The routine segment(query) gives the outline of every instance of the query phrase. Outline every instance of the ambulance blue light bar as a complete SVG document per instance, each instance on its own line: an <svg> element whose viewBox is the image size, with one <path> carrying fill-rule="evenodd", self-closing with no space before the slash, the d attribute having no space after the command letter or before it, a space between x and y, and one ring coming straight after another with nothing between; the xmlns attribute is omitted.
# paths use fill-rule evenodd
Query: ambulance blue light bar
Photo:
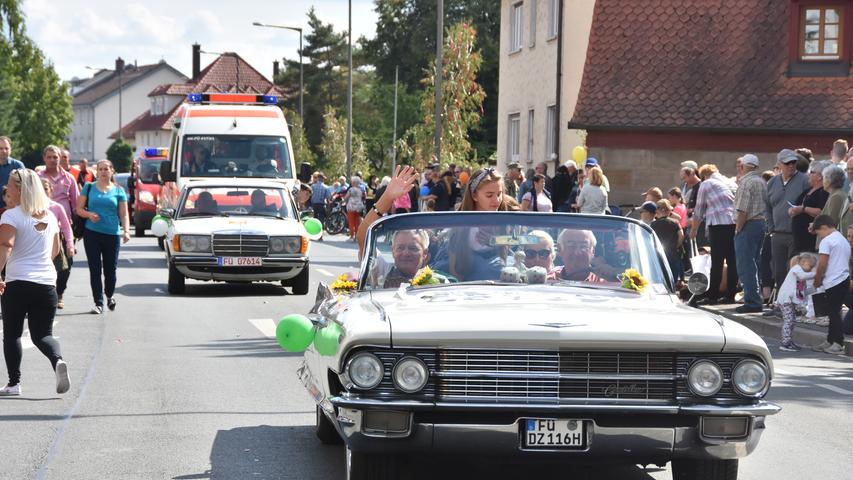
<svg viewBox="0 0 853 480"><path fill-rule="evenodd" d="M143 151L143 157L168 157L168 149L164 147L160 147L158 148L145 148Z"/></svg>
<svg viewBox="0 0 853 480"><path fill-rule="evenodd" d="M188 103L203 104L252 104L275 105L279 102L275 95L256 95L252 94L220 93L207 94L195 93L190 93L187 97Z"/></svg>

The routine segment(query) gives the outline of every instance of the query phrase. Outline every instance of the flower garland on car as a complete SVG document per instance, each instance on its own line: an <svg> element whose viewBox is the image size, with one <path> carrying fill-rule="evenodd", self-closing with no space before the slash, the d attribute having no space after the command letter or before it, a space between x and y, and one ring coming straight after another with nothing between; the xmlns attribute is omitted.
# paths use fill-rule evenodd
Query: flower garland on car
<svg viewBox="0 0 853 480"><path fill-rule="evenodd" d="M330 288L334 293L341 294L347 294L353 292L357 287L357 281L348 274L344 273L339 276L330 286Z"/></svg>
<svg viewBox="0 0 853 480"><path fill-rule="evenodd" d="M642 293L649 284L650 282L640 274L638 270L632 268L628 268L618 277L622 282L621 287L630 290Z"/></svg>

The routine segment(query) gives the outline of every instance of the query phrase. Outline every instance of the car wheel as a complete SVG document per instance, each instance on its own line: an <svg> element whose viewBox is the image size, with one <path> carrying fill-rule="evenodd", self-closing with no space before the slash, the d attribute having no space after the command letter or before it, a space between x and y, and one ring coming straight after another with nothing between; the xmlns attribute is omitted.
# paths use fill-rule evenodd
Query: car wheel
<svg viewBox="0 0 853 480"><path fill-rule="evenodd" d="M372 454L366 454L353 451L346 447L346 476L347 480L395 480L399 478L397 457L392 455Z"/></svg>
<svg viewBox="0 0 853 480"><path fill-rule="evenodd" d="M146 228L142 221L138 220L135 220L134 223L135 231L134 233L136 237L144 237Z"/></svg>
<svg viewBox="0 0 853 480"><path fill-rule="evenodd" d="M318 404L316 407L316 412L315 433L320 442L327 445L339 444L343 443L341 438L331 421L328 418L323 412Z"/></svg>
<svg viewBox="0 0 853 480"><path fill-rule="evenodd" d="M673 480L736 480L738 476L738 459L726 460L704 460L682 459L672 461L672 472Z"/></svg>
<svg viewBox="0 0 853 480"><path fill-rule="evenodd" d="M168 269L168 293L176 295L185 294L185 277L177 269L171 262Z"/></svg>
<svg viewBox="0 0 853 480"><path fill-rule="evenodd" d="M165 244L164 237L157 237L157 242L159 249L165 251Z"/></svg>
<svg viewBox="0 0 853 480"><path fill-rule="evenodd" d="M309 268L307 262L302 270L296 277L291 280L292 292L295 295L304 295L308 294L309 288Z"/></svg>

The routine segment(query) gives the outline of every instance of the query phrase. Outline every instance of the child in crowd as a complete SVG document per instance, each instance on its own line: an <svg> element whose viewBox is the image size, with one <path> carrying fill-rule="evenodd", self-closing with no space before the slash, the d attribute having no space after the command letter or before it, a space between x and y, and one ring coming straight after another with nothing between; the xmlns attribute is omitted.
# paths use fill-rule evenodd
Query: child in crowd
<svg viewBox="0 0 853 480"><path fill-rule="evenodd" d="M814 270L818 262L817 256L812 253L802 253L792 258L789 271L778 292L776 302L781 311L783 320L782 333L782 340L779 349L783 351L793 352L800 351L801 347L793 342L792 336L797 314L797 307L807 303L808 297L814 291L812 282L816 274Z"/></svg>
<svg viewBox="0 0 853 480"><path fill-rule="evenodd" d="M819 256L814 283L814 288L821 294L814 296L815 310L820 305L829 318L829 326L827 340L821 344L813 347L812 350L838 355L845 355L843 324L841 316L841 308L849 288L849 264L851 256L851 248L845 237L836 230L837 224L835 219L828 215L819 215L813 222L813 229L820 241L819 250Z"/></svg>
<svg viewBox="0 0 853 480"><path fill-rule="evenodd" d="M656 214L657 208L656 203L648 201L641 205L640 210L640 219L645 223L650 225L654 219Z"/></svg>
<svg viewBox="0 0 853 480"><path fill-rule="evenodd" d="M659 200L656 204L655 220L651 222L650 226L654 230L661 242L671 271L676 282L681 281L683 276L679 253L679 249L684 239L683 231L678 221L672 217L672 206L668 200Z"/></svg>

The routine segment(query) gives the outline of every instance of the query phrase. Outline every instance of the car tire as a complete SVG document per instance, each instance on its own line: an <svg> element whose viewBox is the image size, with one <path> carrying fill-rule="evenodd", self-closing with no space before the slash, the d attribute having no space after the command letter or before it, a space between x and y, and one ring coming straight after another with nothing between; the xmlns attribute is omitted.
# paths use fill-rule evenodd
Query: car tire
<svg viewBox="0 0 853 480"><path fill-rule="evenodd" d="M349 448L346 448L346 480L395 480L399 478L397 457L392 455L374 454L369 454L354 452Z"/></svg>
<svg viewBox="0 0 853 480"><path fill-rule="evenodd" d="M185 279L184 275L179 272L173 263L169 263L168 272L168 293L175 295L180 295L185 293Z"/></svg>
<svg viewBox="0 0 853 480"><path fill-rule="evenodd" d="M136 237L144 237L146 228L141 220L135 220L134 223L134 229L135 229L134 233Z"/></svg>
<svg viewBox="0 0 853 480"><path fill-rule="evenodd" d="M292 279L290 284L292 288L292 293L295 295L304 295L308 294L309 288L309 268L307 262L301 272L297 276Z"/></svg>
<svg viewBox="0 0 853 480"><path fill-rule="evenodd" d="M672 474L673 480L736 480L738 476L738 459L724 460L704 460L682 459L672 461Z"/></svg>
<svg viewBox="0 0 853 480"><path fill-rule="evenodd" d="M329 445L333 445L342 444L343 442L339 434L332 423L323 412L319 405L316 406L316 411L315 434L322 444Z"/></svg>

